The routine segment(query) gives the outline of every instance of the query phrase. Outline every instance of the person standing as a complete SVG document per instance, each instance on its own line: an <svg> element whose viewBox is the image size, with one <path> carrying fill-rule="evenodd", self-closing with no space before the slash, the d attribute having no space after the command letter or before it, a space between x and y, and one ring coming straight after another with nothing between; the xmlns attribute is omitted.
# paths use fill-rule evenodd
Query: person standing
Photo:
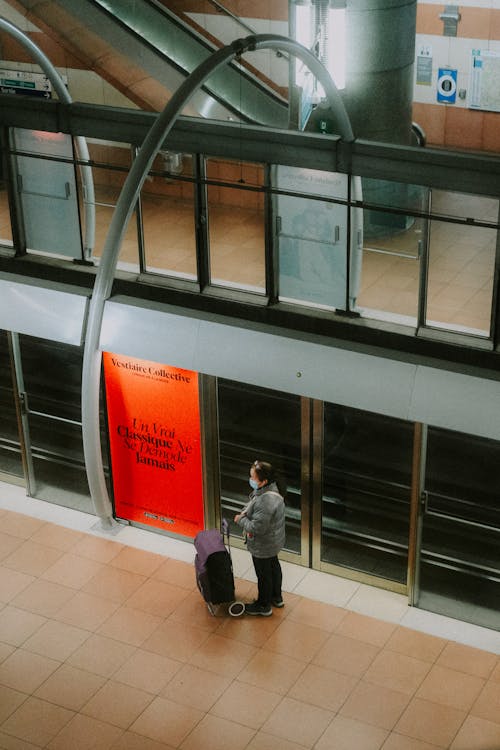
<svg viewBox="0 0 500 750"><path fill-rule="evenodd" d="M262 461L255 461L250 468L249 482L252 489L249 498L249 502L242 511L234 517L234 521L242 528L246 536L247 547L252 557L258 585L258 597L256 601L245 605L245 613L251 615L272 616L272 606L283 607L282 588L282 572L278 555L285 543L285 508L284 499L279 491L272 465Z"/></svg>

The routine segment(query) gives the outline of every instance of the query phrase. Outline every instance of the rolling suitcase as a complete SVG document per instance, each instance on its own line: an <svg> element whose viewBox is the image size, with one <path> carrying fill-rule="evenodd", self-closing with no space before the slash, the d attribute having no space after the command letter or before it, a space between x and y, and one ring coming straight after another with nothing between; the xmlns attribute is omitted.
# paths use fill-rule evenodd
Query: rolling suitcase
<svg viewBox="0 0 500 750"><path fill-rule="evenodd" d="M195 565L196 583L212 615L216 614L215 605L229 604L229 613L233 616L238 616L244 612L244 604L235 601L235 593L234 578L230 551L228 525L224 519L222 526L222 534L217 528L198 532L194 540L196 552L195 559ZM227 535L228 547L224 542L224 534Z"/></svg>

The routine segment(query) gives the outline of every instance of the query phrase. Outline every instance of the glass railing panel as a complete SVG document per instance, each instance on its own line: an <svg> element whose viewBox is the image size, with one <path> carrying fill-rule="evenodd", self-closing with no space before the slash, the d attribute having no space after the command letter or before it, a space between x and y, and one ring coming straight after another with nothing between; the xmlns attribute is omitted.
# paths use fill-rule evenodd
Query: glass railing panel
<svg viewBox="0 0 500 750"><path fill-rule="evenodd" d="M421 269L421 258L425 250L427 231L426 213L429 199L428 190L423 186L362 178L363 250L360 290L357 300L358 310L363 316L415 326L417 322L419 301L419 280Z"/></svg>
<svg viewBox="0 0 500 750"><path fill-rule="evenodd" d="M211 159L207 161L207 197L210 280L213 285L233 288L264 294L266 286L265 255L265 203L263 189L264 171L261 166L228 161Z"/></svg>
<svg viewBox="0 0 500 750"><path fill-rule="evenodd" d="M10 130L12 178L15 186L18 219L28 252L64 258L81 259L83 255L79 208L79 202L72 137L66 134L20 128L14 128Z"/></svg>
<svg viewBox="0 0 500 750"><path fill-rule="evenodd" d="M490 335L492 303L498 230L495 226L498 222L499 200L490 198L435 190L432 194L432 212L461 219L459 223L435 220L430 221L429 238L429 262L427 284L426 322L428 326L487 337Z"/></svg>
<svg viewBox="0 0 500 750"><path fill-rule="evenodd" d="M277 166L273 173L273 187L278 190L274 200L275 224L275 246L279 262L279 295L281 300L312 307L346 310L348 246L352 236L357 236L362 227L349 227L347 200L348 196L348 179L346 175L316 170ZM351 297L357 298L359 258L355 258L356 272L351 279Z"/></svg>
<svg viewBox="0 0 500 750"><path fill-rule="evenodd" d="M150 174L143 187L141 194L142 223L144 242L145 270L152 273L163 274L178 278L197 279L196 257L195 192L195 186L192 180L193 175L192 160L191 156L170 152L160 152L155 159Z"/></svg>
<svg viewBox="0 0 500 750"><path fill-rule="evenodd" d="M117 201L131 165L132 154L130 145L97 140L88 141L88 149L92 167L95 204L95 240L92 255L93 260L98 260L101 256ZM139 267L137 224L136 212L134 211L123 238L119 256L118 267L124 270L138 271ZM82 199L81 213L85 215Z"/></svg>

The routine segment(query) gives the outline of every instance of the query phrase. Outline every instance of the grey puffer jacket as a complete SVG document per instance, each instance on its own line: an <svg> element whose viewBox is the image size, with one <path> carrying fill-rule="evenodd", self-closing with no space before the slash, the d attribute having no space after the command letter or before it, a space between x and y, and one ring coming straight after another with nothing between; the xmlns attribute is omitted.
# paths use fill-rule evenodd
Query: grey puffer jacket
<svg viewBox="0 0 500 750"><path fill-rule="evenodd" d="M285 544L285 509L284 500L278 490L276 483L272 482L252 492L250 496L250 500L244 510L244 514L238 523L246 533L247 547L252 556L259 558L267 558L276 556Z"/></svg>

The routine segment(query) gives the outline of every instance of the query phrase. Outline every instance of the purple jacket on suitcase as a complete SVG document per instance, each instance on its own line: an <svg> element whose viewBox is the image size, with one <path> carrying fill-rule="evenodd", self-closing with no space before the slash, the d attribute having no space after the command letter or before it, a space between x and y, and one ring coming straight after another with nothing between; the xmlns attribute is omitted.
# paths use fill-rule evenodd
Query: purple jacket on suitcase
<svg viewBox="0 0 500 750"><path fill-rule="evenodd" d="M231 558L220 532L216 528L199 532L194 539L194 543L197 553L195 557L195 569L197 585L205 601L211 604L219 604L233 601L235 593L234 588L234 581Z"/></svg>

